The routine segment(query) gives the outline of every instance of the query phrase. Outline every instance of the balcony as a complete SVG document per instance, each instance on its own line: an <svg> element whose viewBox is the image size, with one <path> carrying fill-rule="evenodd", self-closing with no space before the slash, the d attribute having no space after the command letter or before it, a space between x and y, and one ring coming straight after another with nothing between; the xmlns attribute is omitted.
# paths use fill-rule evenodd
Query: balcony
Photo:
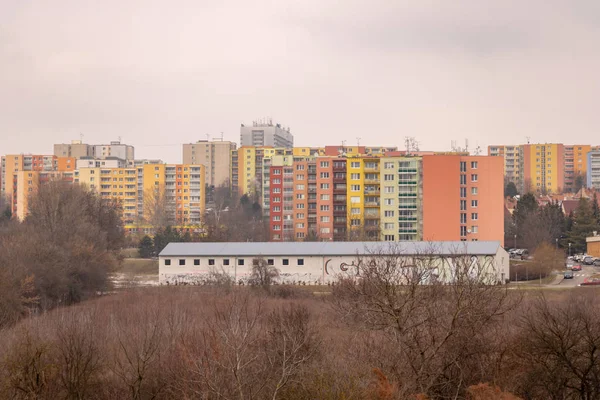
<svg viewBox="0 0 600 400"><path fill-rule="evenodd" d="M416 181L399 181L398 184L400 186L413 186L418 184L419 183L415 180Z"/></svg>
<svg viewBox="0 0 600 400"><path fill-rule="evenodd" d="M380 192L380 190L376 189L378 190L369 190L364 192L364 195L367 196L379 196Z"/></svg>
<svg viewBox="0 0 600 400"><path fill-rule="evenodd" d="M413 198L417 197L418 193L416 192L408 192L402 193L402 192L397 195L400 197L404 197Z"/></svg>
<svg viewBox="0 0 600 400"><path fill-rule="evenodd" d="M403 210L415 210L417 209L417 205L401 204L398 207L398 209Z"/></svg>
<svg viewBox="0 0 600 400"><path fill-rule="evenodd" d="M369 208L376 207L380 207L380 202L378 201L376 202L366 202L365 201L364 206Z"/></svg>
<svg viewBox="0 0 600 400"><path fill-rule="evenodd" d="M399 168L398 171L400 173L416 173L419 171L415 168Z"/></svg>

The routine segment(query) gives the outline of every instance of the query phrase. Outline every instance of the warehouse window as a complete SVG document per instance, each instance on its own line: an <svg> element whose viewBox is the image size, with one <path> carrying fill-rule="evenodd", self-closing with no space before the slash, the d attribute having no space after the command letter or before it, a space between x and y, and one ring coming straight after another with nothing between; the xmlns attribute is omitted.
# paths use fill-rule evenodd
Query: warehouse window
<svg viewBox="0 0 600 400"><path fill-rule="evenodd" d="M274 259L268 259L267 262L268 265L273 266L274 264Z"/></svg>
<svg viewBox="0 0 600 400"><path fill-rule="evenodd" d="M171 260L169 259L165 259L165 264L166 266L170 266L171 264Z"/></svg>
<svg viewBox="0 0 600 400"><path fill-rule="evenodd" d="M228 259L223 259L223 265L225 266L229 266L230 264L230 260Z"/></svg>
<svg viewBox="0 0 600 400"><path fill-rule="evenodd" d="M243 266L244 264L244 259L238 259L238 265Z"/></svg>
<svg viewBox="0 0 600 400"><path fill-rule="evenodd" d="M210 259L209 258L208 263L210 266L214 266L215 264L215 259Z"/></svg>
<svg viewBox="0 0 600 400"><path fill-rule="evenodd" d="M181 259L180 258L179 263L180 266L184 266L186 264L185 259Z"/></svg>
<svg viewBox="0 0 600 400"><path fill-rule="evenodd" d="M200 264L200 259L194 259L194 264L195 266L199 266Z"/></svg>
<svg viewBox="0 0 600 400"><path fill-rule="evenodd" d="M282 263L286 266L289 265L289 259L283 259Z"/></svg>
<svg viewBox="0 0 600 400"><path fill-rule="evenodd" d="M304 264L304 259L298 259L297 262L298 266L303 266Z"/></svg>

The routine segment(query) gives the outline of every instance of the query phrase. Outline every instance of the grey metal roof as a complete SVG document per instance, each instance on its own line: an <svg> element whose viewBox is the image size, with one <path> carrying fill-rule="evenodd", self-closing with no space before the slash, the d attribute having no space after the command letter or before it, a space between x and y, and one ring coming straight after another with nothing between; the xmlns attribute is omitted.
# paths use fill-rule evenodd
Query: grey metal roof
<svg viewBox="0 0 600 400"><path fill-rule="evenodd" d="M419 254L428 254L451 255L461 254L484 255L496 255L501 242L495 241L481 241L473 242L447 241L445 242L238 242L216 243L169 243L159 255L163 257L168 256L299 256L327 256L361 254L393 254L397 253L414 255Z"/></svg>

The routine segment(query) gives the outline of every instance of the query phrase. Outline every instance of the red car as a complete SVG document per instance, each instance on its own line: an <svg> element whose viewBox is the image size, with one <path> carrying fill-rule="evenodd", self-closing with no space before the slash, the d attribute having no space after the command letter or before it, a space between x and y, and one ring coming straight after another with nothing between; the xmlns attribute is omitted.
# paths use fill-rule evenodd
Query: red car
<svg viewBox="0 0 600 400"><path fill-rule="evenodd" d="M581 265L573 265L572 267L572 271L581 271L582 269Z"/></svg>

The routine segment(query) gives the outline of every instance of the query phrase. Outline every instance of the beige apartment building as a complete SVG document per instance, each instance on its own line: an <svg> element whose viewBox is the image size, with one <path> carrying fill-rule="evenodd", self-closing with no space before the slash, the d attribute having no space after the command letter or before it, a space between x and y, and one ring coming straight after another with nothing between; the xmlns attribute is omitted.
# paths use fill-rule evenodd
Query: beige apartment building
<svg viewBox="0 0 600 400"><path fill-rule="evenodd" d="M231 178L231 156L232 150L236 150L236 143L228 141L215 141L201 140L195 143L187 144L183 144L183 164L200 164L205 166L206 176L206 184L212 186L218 187L224 185L229 185Z"/></svg>

